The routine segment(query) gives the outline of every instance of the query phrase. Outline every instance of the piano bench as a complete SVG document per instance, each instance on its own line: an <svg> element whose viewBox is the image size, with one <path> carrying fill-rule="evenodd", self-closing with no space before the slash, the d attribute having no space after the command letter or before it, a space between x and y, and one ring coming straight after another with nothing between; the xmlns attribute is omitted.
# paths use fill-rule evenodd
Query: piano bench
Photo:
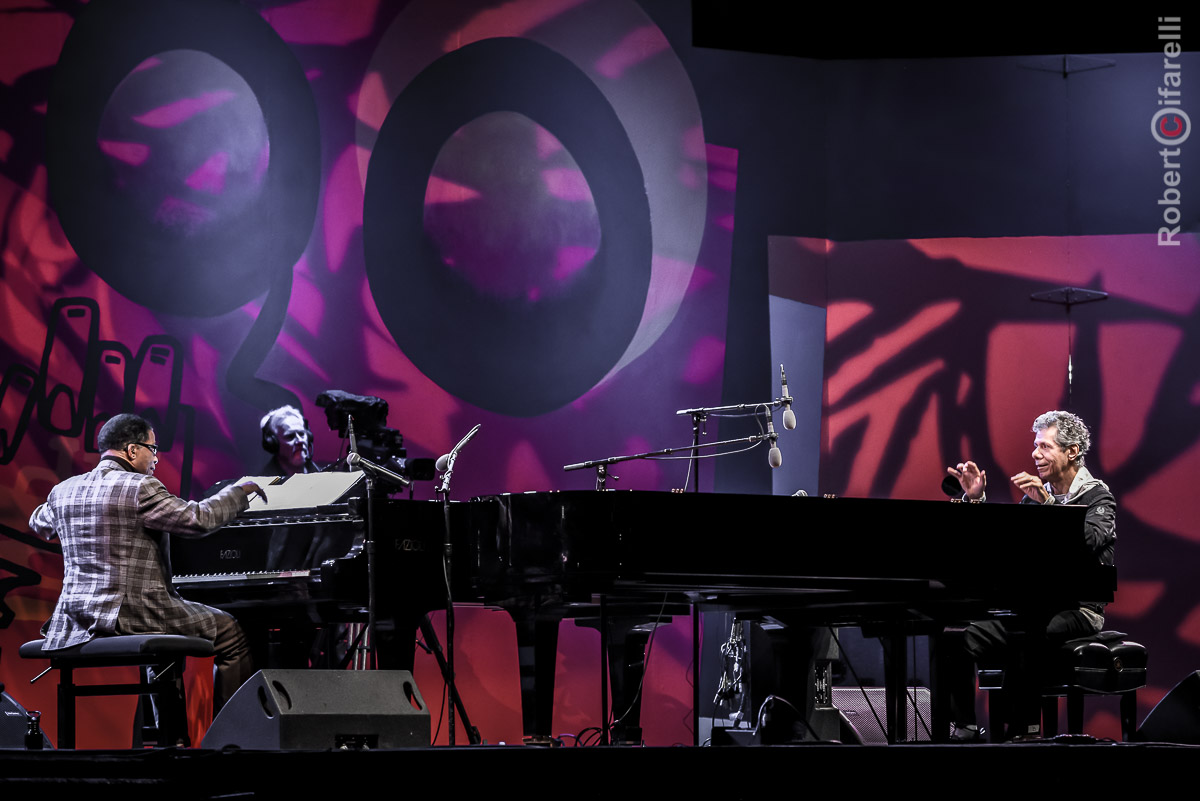
<svg viewBox="0 0 1200 801"><path fill-rule="evenodd" d="M1136 729L1137 691L1146 686L1147 649L1142 645L1125 639L1126 633L1115 631L1103 631L1091 636L1066 641L1058 649L1051 663L1046 666L1042 690L1042 735L1049 738L1058 733L1058 698L1065 696L1067 700L1067 733L1082 734L1084 697L1088 695L1120 695L1120 713L1122 740L1130 741ZM984 668L979 671L979 689L997 690L1002 688L1004 670ZM991 725L994 732L1002 731L1002 723L995 714L998 705L991 704Z"/></svg>
<svg viewBox="0 0 1200 801"><path fill-rule="evenodd" d="M160 746L188 745L186 709L183 687L183 674L187 656L208 657L214 655L213 644L207 639L181 635L149 634L98 637L88 642L65 649L47 651L42 649L45 640L29 641L19 648L20 657L28 659L49 659L50 666L30 682L36 681L50 669L59 669L57 743L58 749L73 749L75 745L76 721L76 699L80 697L123 695L153 695L158 701L159 722L154 742ZM148 682L146 672L141 670L141 682L137 684L100 684L76 685L73 672L79 669L126 666L154 668L154 679ZM135 747L140 746L141 732L135 732Z"/></svg>

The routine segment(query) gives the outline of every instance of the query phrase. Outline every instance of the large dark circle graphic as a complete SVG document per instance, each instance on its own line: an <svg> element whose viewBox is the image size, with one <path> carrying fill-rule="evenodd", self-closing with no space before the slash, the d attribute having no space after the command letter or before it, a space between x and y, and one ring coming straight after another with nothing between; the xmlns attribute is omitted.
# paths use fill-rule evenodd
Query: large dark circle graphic
<svg viewBox="0 0 1200 801"><path fill-rule="evenodd" d="M381 317L400 348L425 375L456 396L481 407L515 416L535 416L560 407L591 389L617 363L638 329L650 284L652 247L649 207L643 175L631 143L615 111L592 81L568 59L537 43L522 39L496 38L473 43L440 58L415 77L394 102L381 129L371 157L365 190L363 232L368 280ZM423 209L427 183L443 143L465 124L487 113L514 110L550 131L573 156L592 191L602 242L590 265L563 295L535 302L485 295L445 265L423 227Z"/></svg>
<svg viewBox="0 0 1200 801"><path fill-rule="evenodd" d="M84 264L132 301L159 312L209 317L232 310L266 291L277 271L291 268L307 245L315 218L320 181L320 137L315 103L304 74L292 51L254 10L224 0L96 0L85 9L71 28L55 71L48 107L47 159L52 203L69 241ZM186 231L154 224L112 185L110 164L96 143L105 104L128 74L150 57L173 50L193 50L209 54L236 72L253 91L266 125L271 152L259 199L243 212L210 229Z"/></svg>

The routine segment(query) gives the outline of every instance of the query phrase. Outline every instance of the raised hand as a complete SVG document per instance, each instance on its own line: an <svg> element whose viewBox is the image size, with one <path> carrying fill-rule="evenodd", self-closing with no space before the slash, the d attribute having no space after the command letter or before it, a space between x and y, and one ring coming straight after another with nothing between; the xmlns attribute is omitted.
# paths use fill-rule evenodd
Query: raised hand
<svg viewBox="0 0 1200 801"><path fill-rule="evenodd" d="M972 500L977 500L983 497L986 486L986 472L980 469L977 464L972 461L967 461L947 468L947 473L957 479L965 495Z"/></svg>
<svg viewBox="0 0 1200 801"><path fill-rule="evenodd" d="M1011 477L1011 482L1028 497L1032 500L1040 504L1044 504L1050 497L1045 489L1041 478L1023 471Z"/></svg>

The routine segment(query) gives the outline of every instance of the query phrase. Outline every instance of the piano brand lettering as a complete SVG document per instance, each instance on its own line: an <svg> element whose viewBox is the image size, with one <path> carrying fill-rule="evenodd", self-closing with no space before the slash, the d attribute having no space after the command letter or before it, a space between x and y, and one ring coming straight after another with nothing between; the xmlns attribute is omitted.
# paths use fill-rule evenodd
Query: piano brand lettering
<svg viewBox="0 0 1200 801"><path fill-rule="evenodd" d="M228 548L230 549L221 549L218 555L219 559L225 560L236 559L241 559L241 554L240 549Z"/></svg>
<svg viewBox="0 0 1200 801"><path fill-rule="evenodd" d="M395 541L395 548L400 551L417 552L425 551L424 542L420 540L403 539Z"/></svg>

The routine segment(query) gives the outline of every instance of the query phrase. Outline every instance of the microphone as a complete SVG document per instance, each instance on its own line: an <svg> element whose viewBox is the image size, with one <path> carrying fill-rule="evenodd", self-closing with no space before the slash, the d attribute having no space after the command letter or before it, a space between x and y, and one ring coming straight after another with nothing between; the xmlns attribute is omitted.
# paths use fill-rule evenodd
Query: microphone
<svg viewBox="0 0 1200 801"><path fill-rule="evenodd" d="M450 460L471 440L481 427L481 424L476 424L452 449L449 453L445 454L438 458L435 464L435 472L444 472L449 464Z"/></svg>
<svg viewBox="0 0 1200 801"><path fill-rule="evenodd" d="M481 429L481 424L476 424L458 443L453 450L457 452L461 450L475 435Z"/></svg>
<svg viewBox="0 0 1200 801"><path fill-rule="evenodd" d="M440 457L435 464L435 471L443 473L441 485L437 491L444 494L448 498L451 478L457 456L460 451L473 437L481 427L481 424L476 424L456 445L449 453Z"/></svg>
<svg viewBox="0 0 1200 801"><path fill-rule="evenodd" d="M347 415L348 437L349 446L346 461L347 466L353 471L357 463L349 458L357 454L357 448L353 425L353 415Z"/></svg>
<svg viewBox="0 0 1200 801"><path fill-rule="evenodd" d="M773 419L768 419L768 432L767 436L771 443L771 447L768 456L769 465L773 468L777 468L781 466L782 462L782 455L780 450L777 445L777 435L773 426Z"/></svg>
<svg viewBox="0 0 1200 801"><path fill-rule="evenodd" d="M789 394L788 386L783 364L781 364L780 369L783 406L784 410L782 418L784 428L788 430L795 430L797 422L795 413L791 410L792 399Z"/></svg>
<svg viewBox="0 0 1200 801"><path fill-rule="evenodd" d="M353 467L360 467L365 469L375 475L401 487L407 487L411 484L410 480L384 467L374 463L362 457L356 452L351 452L347 457L347 464Z"/></svg>

